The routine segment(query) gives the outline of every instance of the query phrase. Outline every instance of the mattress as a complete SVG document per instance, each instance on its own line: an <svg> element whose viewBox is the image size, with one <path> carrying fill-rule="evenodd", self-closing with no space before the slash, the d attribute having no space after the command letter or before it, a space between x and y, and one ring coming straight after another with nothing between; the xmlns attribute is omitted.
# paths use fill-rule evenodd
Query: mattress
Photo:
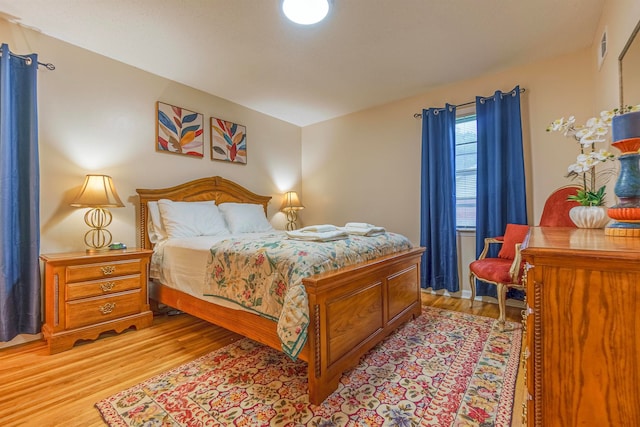
<svg viewBox="0 0 640 427"><path fill-rule="evenodd" d="M207 268L207 264L210 254L210 248L218 242L236 236L230 235L220 236L203 236L184 238L174 238L163 241L155 245L150 268L150 276L154 281L158 281L164 285L203 300L229 308L246 311L250 311L237 304L222 298L203 295L203 289ZM275 231L266 233L243 233L242 238L259 239L266 236L279 235L285 236L284 232Z"/></svg>

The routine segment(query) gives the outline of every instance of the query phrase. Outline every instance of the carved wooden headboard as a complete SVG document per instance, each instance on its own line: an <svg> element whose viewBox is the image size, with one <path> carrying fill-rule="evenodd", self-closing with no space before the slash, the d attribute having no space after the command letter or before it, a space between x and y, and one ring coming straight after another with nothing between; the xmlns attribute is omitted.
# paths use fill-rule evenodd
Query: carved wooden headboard
<svg viewBox="0 0 640 427"><path fill-rule="evenodd" d="M196 179L173 187L158 189L135 189L139 196L138 205L140 218L140 248L152 248L147 231L147 225L149 218L149 214L146 202L167 199L174 201L205 201L212 200L219 204L227 202L262 204L266 215L268 203L272 197L257 195L236 183L218 176Z"/></svg>

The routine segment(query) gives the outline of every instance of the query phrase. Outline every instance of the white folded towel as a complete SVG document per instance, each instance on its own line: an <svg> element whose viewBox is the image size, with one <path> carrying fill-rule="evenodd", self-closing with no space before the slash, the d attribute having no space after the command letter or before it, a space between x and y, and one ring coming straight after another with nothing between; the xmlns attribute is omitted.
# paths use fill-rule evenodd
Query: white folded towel
<svg viewBox="0 0 640 427"><path fill-rule="evenodd" d="M295 231L304 232L312 232L319 233L324 232L335 231L339 228L335 226L330 224L324 224L322 225L315 225L307 226L297 230Z"/></svg>
<svg viewBox="0 0 640 427"><path fill-rule="evenodd" d="M324 242L344 239L348 238L348 234L345 230L335 229L337 230L322 232L316 232L296 230L291 231L287 231L286 234L289 238L297 240L313 241Z"/></svg>
<svg viewBox="0 0 640 427"><path fill-rule="evenodd" d="M376 227L372 224L360 222L349 222L345 224L345 228L369 228Z"/></svg>
<svg viewBox="0 0 640 427"><path fill-rule="evenodd" d="M372 224L364 223L352 222L348 222L342 229L346 231L348 234L364 236L374 236L386 233L385 227L376 226Z"/></svg>

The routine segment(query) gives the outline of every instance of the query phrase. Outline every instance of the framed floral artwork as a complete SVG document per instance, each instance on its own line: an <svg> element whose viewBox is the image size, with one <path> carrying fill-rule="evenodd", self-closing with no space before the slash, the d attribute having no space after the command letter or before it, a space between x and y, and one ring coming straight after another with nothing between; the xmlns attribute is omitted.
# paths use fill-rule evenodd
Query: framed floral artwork
<svg viewBox="0 0 640 427"><path fill-rule="evenodd" d="M156 151L169 153L180 154L200 158L204 158L204 140L203 131L204 123L202 114L164 103L158 101L156 111L157 122L156 131Z"/></svg>
<svg viewBox="0 0 640 427"><path fill-rule="evenodd" d="M241 125L220 119L211 117L210 121L211 127L211 159L243 164L247 164L247 148L246 127Z"/></svg>

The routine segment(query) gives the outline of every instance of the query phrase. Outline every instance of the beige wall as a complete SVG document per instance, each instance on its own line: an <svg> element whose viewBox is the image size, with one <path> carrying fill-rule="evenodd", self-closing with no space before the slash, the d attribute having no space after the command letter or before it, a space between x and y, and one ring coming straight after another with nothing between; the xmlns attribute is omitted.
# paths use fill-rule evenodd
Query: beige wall
<svg viewBox="0 0 640 427"><path fill-rule="evenodd" d="M0 20L0 38L17 54L38 53L41 62L52 62L56 67L55 71L40 70L38 74L39 126L41 189L41 249L42 253L84 249L83 236L87 228L83 221L84 209L69 208L68 203L75 195L87 173L104 173L112 176L118 192L126 207L112 210L113 222L109 228L115 239L133 247L137 242L136 232L135 189L170 186L192 179L217 175L236 181L257 193L274 196L268 211L275 226L283 226L285 219L278 210L283 192L290 189L300 190L301 128L216 97L18 26ZM204 114L205 125L205 159L155 152L155 103L159 100ZM212 115L247 126L248 164L241 165L209 160L209 119Z"/></svg>
<svg viewBox="0 0 640 427"><path fill-rule="evenodd" d="M544 201L551 190L568 183L564 177L567 167L578 153L575 143L546 132L547 125L557 117L574 114L585 119L593 114L593 91L584 89L594 85L590 65L591 49L586 49L575 53L434 89L428 93L304 128L302 148L303 194L307 208L304 212L304 221L310 223L324 221L340 223L351 218L380 224L407 235L415 242L419 242L419 187L421 144L421 122L412 115L426 107L443 106L446 102L458 104L474 100L476 95L488 96L498 89L508 91L518 84L527 91L522 96L522 112L530 218L532 224L538 221Z"/></svg>
<svg viewBox="0 0 640 427"><path fill-rule="evenodd" d="M406 235L415 243L419 243L420 217L420 188L421 122L412 115L428 107L443 106L447 103L459 104L474 100L476 95L490 96L497 90L508 91L518 84L527 91L521 96L529 218L531 225L538 222L545 199L552 190L569 182L564 178L568 164L574 161L578 151L577 145L568 139L546 132L547 125L556 118L573 114L584 119L593 115L594 92L586 89L594 86L590 63L591 49L586 49L572 54L437 88L425 94L303 128L302 137L302 166L303 198L307 208L303 212L303 222L308 223L328 222L340 224L350 220L371 222ZM466 232L460 239L460 277L462 289L469 293L467 262L475 257L475 239Z"/></svg>
<svg viewBox="0 0 640 427"><path fill-rule="evenodd" d="M619 103L619 85L618 58L632 32L640 20L640 0L606 0L604 9L594 39L592 51L593 68L595 73L595 81L594 88L596 105L600 107ZM606 27L607 32L608 52L600 69L597 64L599 44L602 34ZM630 105L640 104L640 99L625 99L625 104ZM635 80L640 80L636 69Z"/></svg>
<svg viewBox="0 0 640 427"><path fill-rule="evenodd" d="M635 0L610 0L606 4L594 42L599 43L603 27L608 27L609 52L598 68L597 45L567 55L508 69L450 85L435 88L424 94L303 128L302 135L302 167L303 197L306 208L302 218L305 223L342 223L351 220L372 222L407 235L415 244L419 242L420 219L419 194L421 122L413 118L413 114L429 107L442 106L446 103L459 104L474 100L476 95L487 96L498 90L508 91L518 84L527 91L522 95L522 113L527 185L527 199L530 224L538 224L546 196L556 188L570 183L564 176L570 163L574 163L578 150L576 143L560 135L545 132L549 123L559 117L573 115L580 122L598 114L602 110L618 107L618 84L617 57L640 16L640 3ZM460 236L460 278L464 293L469 294L467 262L475 257L474 238L466 233Z"/></svg>

